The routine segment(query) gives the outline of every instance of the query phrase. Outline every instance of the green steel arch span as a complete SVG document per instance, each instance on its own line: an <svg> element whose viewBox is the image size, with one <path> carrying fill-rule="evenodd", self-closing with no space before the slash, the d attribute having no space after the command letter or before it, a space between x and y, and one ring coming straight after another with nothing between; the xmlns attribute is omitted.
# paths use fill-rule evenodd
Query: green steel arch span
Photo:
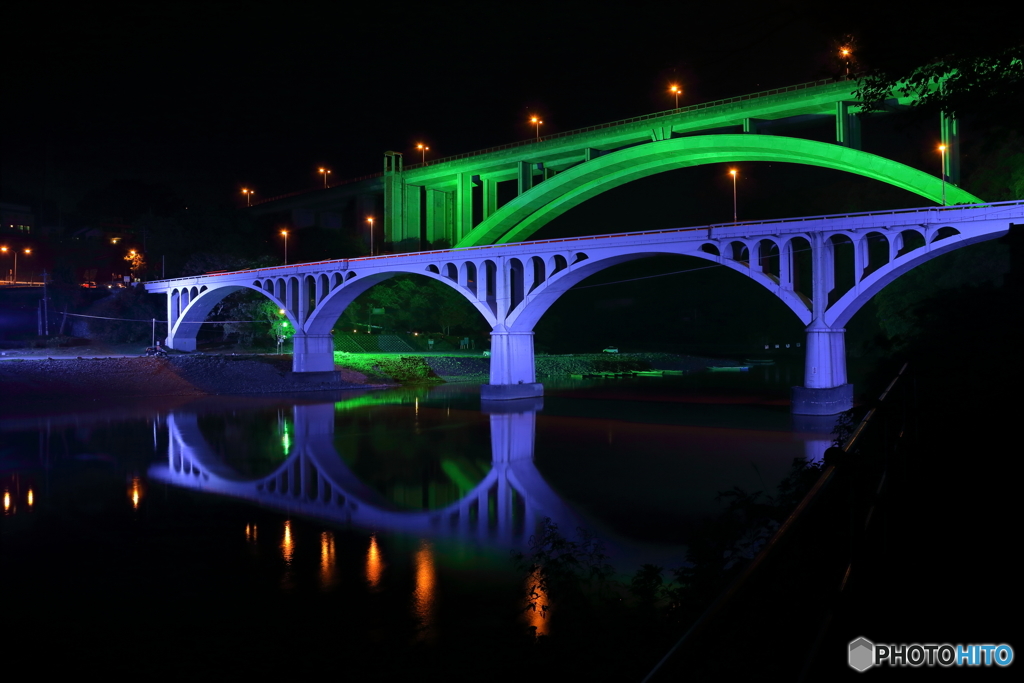
<svg viewBox="0 0 1024 683"><path fill-rule="evenodd" d="M771 135L717 134L670 139L622 149L579 164L539 184L506 204L472 230L456 247L467 247L524 241L553 219L594 196L637 179L680 168L716 163L759 161L798 163L854 173L899 187L936 202L941 202L944 182L939 178L890 159L848 147L798 138ZM979 203L983 200L947 182L945 188L946 204Z"/></svg>

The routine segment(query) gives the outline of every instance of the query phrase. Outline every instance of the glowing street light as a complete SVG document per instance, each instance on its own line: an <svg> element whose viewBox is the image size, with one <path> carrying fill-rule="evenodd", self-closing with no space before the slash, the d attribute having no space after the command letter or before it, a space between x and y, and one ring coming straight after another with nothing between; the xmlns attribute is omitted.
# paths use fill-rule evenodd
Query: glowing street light
<svg viewBox="0 0 1024 683"><path fill-rule="evenodd" d="M673 94L675 98L675 108L678 109L679 107L679 98L682 93L682 89L676 84L671 84L669 88L669 92Z"/></svg>
<svg viewBox="0 0 1024 683"><path fill-rule="evenodd" d="M284 238L284 265L288 265L287 264L288 232L287 230L281 230L280 233Z"/></svg>
<svg viewBox="0 0 1024 683"><path fill-rule="evenodd" d="M328 177L331 171L327 169L323 168L319 168L319 173L323 175L324 179L324 188L327 189L328 185Z"/></svg>
<svg viewBox="0 0 1024 683"><path fill-rule="evenodd" d="M849 79L849 69L850 57L853 51L848 47L844 46L840 48L839 52L841 59L843 59L845 63L846 79Z"/></svg>
<svg viewBox="0 0 1024 683"><path fill-rule="evenodd" d="M425 166L425 152L430 150L430 148L422 143L418 143L416 148L421 151L421 163Z"/></svg>
<svg viewBox="0 0 1024 683"><path fill-rule="evenodd" d="M734 224L738 222L737 213L737 188L736 183L737 173L738 173L736 169L730 169L729 173L732 177L733 181L734 215Z"/></svg>
<svg viewBox="0 0 1024 683"><path fill-rule="evenodd" d="M529 119L531 124L535 125L536 133L536 139L539 143L540 138L539 133L539 126L544 122L537 116L533 116Z"/></svg>
<svg viewBox="0 0 1024 683"><path fill-rule="evenodd" d="M366 219L369 224L370 228L370 255L373 256L374 254L374 229L373 231L374 218L371 216Z"/></svg>
<svg viewBox="0 0 1024 683"><path fill-rule="evenodd" d="M254 191L244 188L242 190L242 194L246 195L247 201L247 206L251 206L251 195L254 194Z"/></svg>
<svg viewBox="0 0 1024 683"><path fill-rule="evenodd" d="M5 253L11 252L13 255L13 283L18 283L17 264L18 249L10 249L4 246L0 248L0 252ZM23 253L27 255L31 255L32 251L30 248L24 248Z"/></svg>
<svg viewBox="0 0 1024 683"><path fill-rule="evenodd" d="M941 155L941 186L942 206L946 206L946 145L941 143L938 148Z"/></svg>

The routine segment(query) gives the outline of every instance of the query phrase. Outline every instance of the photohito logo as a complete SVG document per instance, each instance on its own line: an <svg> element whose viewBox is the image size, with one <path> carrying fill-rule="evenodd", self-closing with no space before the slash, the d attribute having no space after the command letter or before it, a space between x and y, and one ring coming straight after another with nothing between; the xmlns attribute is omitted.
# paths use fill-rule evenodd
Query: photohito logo
<svg viewBox="0 0 1024 683"><path fill-rule="evenodd" d="M875 644L865 638L861 637L850 642L848 648L848 665L861 673L874 666L933 666L938 665L943 667L960 666L995 666L1004 667L1012 663L1014 654L1011 646L1004 644L995 645L991 644L953 645L949 644Z"/></svg>

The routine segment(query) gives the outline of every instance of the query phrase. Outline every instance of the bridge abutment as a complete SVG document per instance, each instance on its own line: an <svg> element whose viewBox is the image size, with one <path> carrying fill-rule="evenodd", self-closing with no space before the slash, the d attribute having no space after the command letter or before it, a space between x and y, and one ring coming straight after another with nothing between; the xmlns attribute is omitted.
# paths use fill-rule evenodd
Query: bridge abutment
<svg viewBox="0 0 1024 683"><path fill-rule="evenodd" d="M543 395L543 385L536 382L534 356L534 332L510 332L503 326L498 326L491 332L490 369L490 384L481 385L481 399L486 400L506 400L539 397Z"/></svg>

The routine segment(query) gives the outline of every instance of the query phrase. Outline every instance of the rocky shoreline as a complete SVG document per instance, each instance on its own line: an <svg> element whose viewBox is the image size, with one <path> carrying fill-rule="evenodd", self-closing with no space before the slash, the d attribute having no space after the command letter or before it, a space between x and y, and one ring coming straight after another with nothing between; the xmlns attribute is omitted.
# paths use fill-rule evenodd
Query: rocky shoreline
<svg viewBox="0 0 1024 683"><path fill-rule="evenodd" d="M31 357L7 359L0 362L0 404L14 404L29 401L62 401L111 397L129 398L133 397L239 395L341 390L393 386L400 383L431 382L487 382L489 359L483 356L449 355L340 356L338 365L339 380L325 382L321 376L312 379L292 373L290 356L219 354L170 355L166 358L138 357L75 358ZM586 373L618 365L655 369L696 371L723 362L714 359L662 354L638 354L537 356L537 379Z"/></svg>

